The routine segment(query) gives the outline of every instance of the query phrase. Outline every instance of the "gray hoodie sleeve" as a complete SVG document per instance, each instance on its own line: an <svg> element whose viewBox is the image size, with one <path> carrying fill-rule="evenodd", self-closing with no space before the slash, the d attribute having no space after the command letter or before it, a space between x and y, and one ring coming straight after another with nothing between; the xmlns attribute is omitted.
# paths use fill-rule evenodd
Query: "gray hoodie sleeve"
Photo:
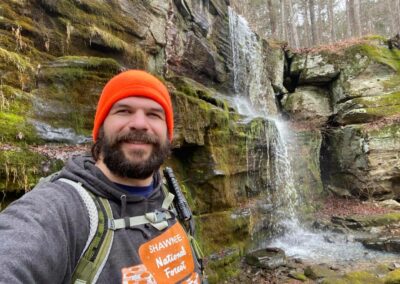
<svg viewBox="0 0 400 284"><path fill-rule="evenodd" d="M70 283L71 275L85 245L89 232L89 218L85 207L77 191L68 185L58 182L56 183L44 183L25 195L5 209L0 215L0 283Z"/></svg>

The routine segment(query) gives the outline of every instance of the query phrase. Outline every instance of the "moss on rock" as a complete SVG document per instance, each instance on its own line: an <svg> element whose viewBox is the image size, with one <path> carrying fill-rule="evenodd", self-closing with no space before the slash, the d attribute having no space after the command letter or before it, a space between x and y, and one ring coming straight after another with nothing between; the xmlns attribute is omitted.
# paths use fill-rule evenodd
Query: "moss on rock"
<svg viewBox="0 0 400 284"><path fill-rule="evenodd" d="M363 271L356 271L347 274L341 277L340 276L334 277L329 277L324 279L321 283L324 284L382 284L384 283L382 279L381 279L369 272Z"/></svg>
<svg viewBox="0 0 400 284"><path fill-rule="evenodd" d="M27 191L33 188L41 177L47 175L53 171L60 169L62 165L62 161L50 161L48 158L30 150L22 147L23 148L16 148L8 150L4 150L0 151L0 191Z"/></svg>
<svg viewBox="0 0 400 284"><path fill-rule="evenodd" d="M385 276L384 280L384 284L400 284L400 269L396 269L396 270L390 272Z"/></svg>
<svg viewBox="0 0 400 284"><path fill-rule="evenodd" d="M0 142L6 142L8 143L13 142L20 143L20 142L33 144L37 143L41 141L38 137L35 130L34 126L27 121L25 116L10 113L0 112Z"/></svg>
<svg viewBox="0 0 400 284"><path fill-rule="evenodd" d="M368 216L356 217L355 220L359 223L363 225L364 227L381 226L387 225L395 223L400 223L400 213L396 212L392 212L394 213L390 213L378 215Z"/></svg>
<svg viewBox="0 0 400 284"><path fill-rule="evenodd" d="M250 236L251 225L250 222L250 216L242 216L234 214L232 211L226 211L222 212L217 212L208 214L204 214L198 217L199 225L198 232L205 254L207 255L218 252L225 248L235 248L241 250L245 248L247 240Z"/></svg>
<svg viewBox="0 0 400 284"><path fill-rule="evenodd" d="M42 67L38 75L38 82L39 88L32 92L36 97L35 112L34 117L50 124L54 127L73 128L77 134L89 134L91 130L97 101L102 88L109 78L116 74L120 71L121 67L115 60L107 58L103 58L83 56L67 56L58 58Z"/></svg>

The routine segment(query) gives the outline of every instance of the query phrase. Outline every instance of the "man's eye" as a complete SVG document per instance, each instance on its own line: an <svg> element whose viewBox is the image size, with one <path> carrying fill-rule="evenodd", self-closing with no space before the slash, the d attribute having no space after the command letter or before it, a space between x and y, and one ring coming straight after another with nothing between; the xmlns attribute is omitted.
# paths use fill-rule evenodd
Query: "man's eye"
<svg viewBox="0 0 400 284"><path fill-rule="evenodd" d="M148 116L157 118L161 118L161 115L158 113L148 113Z"/></svg>
<svg viewBox="0 0 400 284"><path fill-rule="evenodd" d="M125 109L119 109L118 111L117 109L115 113L129 113L129 111Z"/></svg>

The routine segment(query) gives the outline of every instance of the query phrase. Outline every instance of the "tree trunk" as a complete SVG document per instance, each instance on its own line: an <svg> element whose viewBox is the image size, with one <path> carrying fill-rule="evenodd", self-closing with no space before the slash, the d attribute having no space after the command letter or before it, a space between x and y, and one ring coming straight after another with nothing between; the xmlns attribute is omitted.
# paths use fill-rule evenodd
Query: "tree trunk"
<svg viewBox="0 0 400 284"><path fill-rule="evenodd" d="M330 42L335 42L336 40L335 30L334 19L334 8L333 10L334 4L334 0L329 0L327 9L328 11L328 20L329 30Z"/></svg>
<svg viewBox="0 0 400 284"><path fill-rule="evenodd" d="M285 10L286 10L285 4L285 0L280 0L281 8L280 7L281 17L281 22L280 20L281 26L281 39L286 40L284 41L288 40L287 33L286 16Z"/></svg>
<svg viewBox="0 0 400 284"><path fill-rule="evenodd" d="M360 4L359 0L349 0L347 1L348 7L347 5L348 18L350 26L350 35L353 37L359 37L361 36L361 32L360 11Z"/></svg>
<svg viewBox="0 0 400 284"><path fill-rule="evenodd" d="M391 25L392 29L391 33L394 35L395 34L400 33L400 0L392 0L389 7L391 7L390 11L391 17Z"/></svg>
<svg viewBox="0 0 400 284"><path fill-rule="evenodd" d="M304 30L304 41L303 46L308 47L310 46L312 41L311 38L310 26L309 21L308 4L308 0L303 0L302 5L303 3L303 14L304 24L303 22Z"/></svg>
<svg viewBox="0 0 400 284"><path fill-rule="evenodd" d="M323 29L324 31L324 20L322 14L323 7L324 5L323 0L319 0L318 2L317 0L317 36L319 44L324 42Z"/></svg>
<svg viewBox="0 0 400 284"><path fill-rule="evenodd" d="M274 38L278 37L277 36L277 25L276 18L277 20L276 14L277 14L274 6L273 5L272 0L267 0L267 4L269 15L270 24L271 28L271 36Z"/></svg>
<svg viewBox="0 0 400 284"><path fill-rule="evenodd" d="M298 33L297 33L295 17L294 18L293 4L292 0L287 0L288 2L288 14L287 21L288 29L290 36L289 41L293 43L292 47L293 46L295 48L299 48L299 42Z"/></svg>
<svg viewBox="0 0 400 284"><path fill-rule="evenodd" d="M315 14L315 5L314 0L309 0L309 9L310 15L311 31L312 43L314 46L319 44L318 40L316 23Z"/></svg>
<svg viewBox="0 0 400 284"><path fill-rule="evenodd" d="M354 26L355 34L358 38L359 37L362 35L361 22L361 12L360 14L361 9L360 4L360 0L353 0L354 2Z"/></svg>

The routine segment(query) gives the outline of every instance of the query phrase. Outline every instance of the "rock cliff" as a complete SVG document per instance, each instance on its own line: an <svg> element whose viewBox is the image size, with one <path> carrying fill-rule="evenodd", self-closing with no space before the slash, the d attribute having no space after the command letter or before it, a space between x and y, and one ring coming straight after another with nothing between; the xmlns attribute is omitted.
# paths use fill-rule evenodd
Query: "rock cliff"
<svg viewBox="0 0 400 284"><path fill-rule="evenodd" d="M269 228L267 215L271 213L271 197L274 193L281 194L276 185L277 128L275 122L269 119L243 117L235 107L232 97L239 95L234 85L235 74L234 49L231 42L228 0L160 0L138 1L114 0L101 1L77 0L7 0L0 3L0 175L1 209L11 200L32 189L40 177L59 169L66 157L58 152L74 152L71 145L84 145L78 149L88 150L93 118L98 97L105 82L119 71L130 68L146 69L165 81L172 95L176 125L173 154L167 163L174 168L196 216L200 243L210 260L209 271L212 281L217 282L230 274L242 250L252 245L252 237ZM280 46L257 39L260 43L262 65L256 79L262 83L257 91L262 108L257 110L276 116L280 113L290 120L292 135L287 147L292 161L294 181L304 202L303 210L312 209L313 200L326 189L342 195L355 195L370 198L400 198L400 168L399 155L400 51L395 49L389 50L382 39L370 39L338 51L324 51L304 53L284 52ZM246 85L243 89L248 91L254 95L254 86Z"/></svg>

